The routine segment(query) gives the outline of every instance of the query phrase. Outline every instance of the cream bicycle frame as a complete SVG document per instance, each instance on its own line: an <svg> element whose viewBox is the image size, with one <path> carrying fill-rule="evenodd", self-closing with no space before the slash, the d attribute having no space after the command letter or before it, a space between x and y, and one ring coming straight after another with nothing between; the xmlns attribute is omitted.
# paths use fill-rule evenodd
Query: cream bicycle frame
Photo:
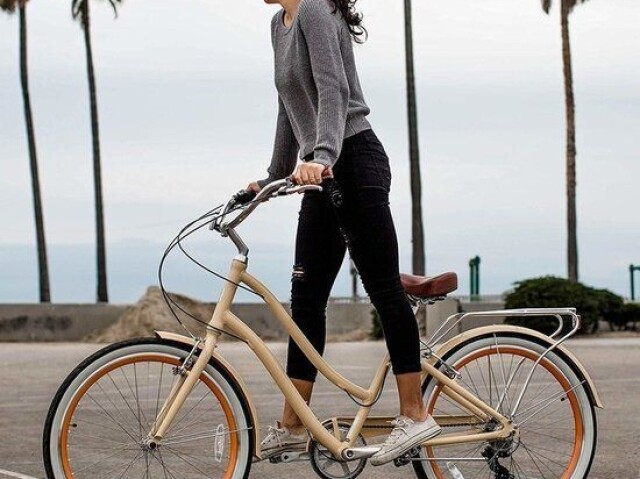
<svg viewBox="0 0 640 479"><path fill-rule="evenodd" d="M157 418L150 435L156 442L162 440L195 384L214 353L221 330L230 332L246 342L267 370L291 406L313 438L329 450L334 456L348 460L357 458L352 454L347 453L362 430L373 404L383 388L384 380L390 369L390 363L388 353L382 360L368 389L358 386L344 377L322 358L295 323L275 296L258 280L248 273L246 256L240 255L232 261L227 282L224 287L209 324L213 329L208 329L202 348L197 360L190 370L185 373L170 394ZM319 372L335 385L363 403L353 419L345 441L340 440L334 426L335 435L324 427L298 392L278 361L261 338L230 310L239 284L244 284L260 295L278 320ZM422 360L422 376L431 375L443 385L443 393L469 412L469 416L457 416L435 417L441 426L468 423L471 418L481 422L492 420L500 426L495 430L483 432L471 431L453 434L444 434L425 442L422 446L437 446L503 439L515 434L515 429L509 420L465 389L434 366L436 360ZM380 418L371 418L372 422L382 422ZM255 454L260 458L260 450Z"/></svg>

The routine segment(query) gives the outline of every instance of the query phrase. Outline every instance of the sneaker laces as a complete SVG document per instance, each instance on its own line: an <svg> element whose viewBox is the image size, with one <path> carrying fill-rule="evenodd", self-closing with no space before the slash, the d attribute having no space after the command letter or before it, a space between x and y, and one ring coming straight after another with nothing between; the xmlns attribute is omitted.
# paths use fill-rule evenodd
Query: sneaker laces
<svg viewBox="0 0 640 479"><path fill-rule="evenodd" d="M286 430L277 426L268 426L268 433L263 442L268 442L272 440L274 437L278 444L278 446L281 446L281 438L286 432Z"/></svg>
<svg viewBox="0 0 640 479"><path fill-rule="evenodd" d="M394 427L391 433L387 437L384 443L385 446L389 446L395 444L402 434L407 435L406 426L409 426L409 424L406 420L398 418L389 422Z"/></svg>

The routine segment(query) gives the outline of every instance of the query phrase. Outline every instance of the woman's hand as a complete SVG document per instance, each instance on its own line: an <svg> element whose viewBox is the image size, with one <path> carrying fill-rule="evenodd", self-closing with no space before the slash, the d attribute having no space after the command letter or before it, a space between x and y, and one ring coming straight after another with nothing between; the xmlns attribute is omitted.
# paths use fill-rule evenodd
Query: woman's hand
<svg viewBox="0 0 640 479"><path fill-rule="evenodd" d="M261 189L257 182L251 182L246 188L248 190L256 192L254 193L259 193Z"/></svg>
<svg viewBox="0 0 640 479"><path fill-rule="evenodd" d="M291 177L297 185L318 185L322 183L323 179L328 178L333 178L332 168L318 163L303 163L298 165L295 171Z"/></svg>

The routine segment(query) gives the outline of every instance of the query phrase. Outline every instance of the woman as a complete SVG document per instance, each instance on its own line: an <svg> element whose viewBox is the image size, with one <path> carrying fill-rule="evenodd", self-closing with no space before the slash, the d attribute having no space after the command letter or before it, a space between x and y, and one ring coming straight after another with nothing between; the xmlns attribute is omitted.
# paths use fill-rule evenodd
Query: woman
<svg viewBox="0 0 640 479"><path fill-rule="evenodd" d="M399 392L400 414L393 423L395 427L379 452L370 459L373 465L385 464L440 432L440 428L427 413L421 398L419 340L417 325L399 279L397 240L388 202L391 178L388 157L366 118L370 110L364 100L356 69L352 41L360 42L365 31L361 24L362 16L354 11L355 0L264 0L269 4L279 4L283 7L272 17L271 28L275 65L275 82L280 100L274 148L268 178L250 184L248 188L257 191L267 183L290 175L298 185L328 185L322 192L306 192L302 201L297 232L291 303L292 317L320 354L325 350L325 311L330 291L348 247L367 291L380 316ZM265 456L278 455L285 451L304 448L307 437L301 422L289 405L285 404L282 421L273 426L261 445ZM290 339L287 362L287 373L305 400L310 401L317 370ZM304 161L296 166L298 155Z"/></svg>

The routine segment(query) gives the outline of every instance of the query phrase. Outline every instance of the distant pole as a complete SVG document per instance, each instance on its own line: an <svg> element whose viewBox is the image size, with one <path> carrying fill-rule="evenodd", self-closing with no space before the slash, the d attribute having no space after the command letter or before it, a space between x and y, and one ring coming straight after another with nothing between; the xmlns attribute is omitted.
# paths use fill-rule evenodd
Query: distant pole
<svg viewBox="0 0 640 479"><path fill-rule="evenodd" d="M357 302L359 297L358 295L358 291L357 280L358 273L357 269L353 260L350 260L350 273L352 276L352 302Z"/></svg>
<svg viewBox="0 0 640 479"><path fill-rule="evenodd" d="M636 271L640 271L640 266L636 266L632 264L629 266L630 278L630 279L631 301L635 301L635 288L634 275Z"/></svg>
<svg viewBox="0 0 640 479"><path fill-rule="evenodd" d="M480 293L480 282L479 267L481 260L479 256L476 256L469 261L470 273L470 299L473 301L478 300Z"/></svg>
<svg viewBox="0 0 640 479"><path fill-rule="evenodd" d="M480 265L480 261L481 261L479 256L477 256L477 261L476 268L475 273L476 271L476 294L479 298L480 294L480 275L479 271Z"/></svg>

